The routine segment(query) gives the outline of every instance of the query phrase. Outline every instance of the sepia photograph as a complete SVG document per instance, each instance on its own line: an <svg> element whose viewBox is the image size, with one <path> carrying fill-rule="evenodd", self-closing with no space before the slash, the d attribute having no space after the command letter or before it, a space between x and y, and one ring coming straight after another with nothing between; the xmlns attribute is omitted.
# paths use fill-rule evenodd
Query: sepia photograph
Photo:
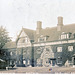
<svg viewBox="0 0 75 75"><path fill-rule="evenodd" d="M0 0L0 74L39 74L75 74L75 0Z"/></svg>

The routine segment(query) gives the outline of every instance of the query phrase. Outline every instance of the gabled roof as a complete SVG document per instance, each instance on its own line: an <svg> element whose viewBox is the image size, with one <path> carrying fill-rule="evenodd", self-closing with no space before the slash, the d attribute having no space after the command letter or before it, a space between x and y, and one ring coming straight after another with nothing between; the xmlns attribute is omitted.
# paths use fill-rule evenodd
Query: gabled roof
<svg viewBox="0 0 75 75"><path fill-rule="evenodd" d="M39 42L37 41L38 39L41 35L45 36L49 36L48 37L47 41L50 41L59 40L59 36L63 33L62 32L68 33L72 33L71 37L72 36L71 38L73 38L73 34L75 34L75 24L71 24L67 25L63 25L62 27L62 30L61 31L57 31L57 27L48 28L42 29L39 36L37 35L35 30L34 30L23 28L22 29L18 37L17 36L17 41L22 31L24 31L28 36L30 40L34 40L34 42ZM3 49L10 48L16 48L16 43L14 42L9 42L7 43L6 43L4 47L3 48Z"/></svg>
<svg viewBox="0 0 75 75"><path fill-rule="evenodd" d="M42 29L41 34L45 36L47 36L45 35L49 36L48 40L46 41L49 41L58 40L56 39L60 37L58 35L61 33L57 31L57 27L52 27L54 28L50 28Z"/></svg>
<svg viewBox="0 0 75 75"><path fill-rule="evenodd" d="M28 29L26 28L22 28L22 29L16 40L16 43L18 41L20 34L21 36L22 31L24 31L26 33L30 40L34 40L34 34L35 30Z"/></svg>
<svg viewBox="0 0 75 75"><path fill-rule="evenodd" d="M28 36L30 40L34 40L34 32L36 31L29 29L23 28L24 31Z"/></svg>
<svg viewBox="0 0 75 75"><path fill-rule="evenodd" d="M75 24L67 24L69 25L64 25L62 29L62 33L63 32L69 33L67 32L75 33Z"/></svg>
<svg viewBox="0 0 75 75"><path fill-rule="evenodd" d="M57 27L53 27L51 28L46 28L41 30L40 35L40 36L38 36L35 34L35 36L37 36L36 38L35 39L36 42L38 42L38 37L39 37L42 35L44 36L48 36L47 42L48 41L53 41L59 39L59 35L62 33L57 31Z"/></svg>
<svg viewBox="0 0 75 75"><path fill-rule="evenodd" d="M49 28L49 27L41 30L40 34L44 36L48 36L50 37L46 40L49 41L59 40L59 36L63 33L62 32L68 33L72 33L71 38L73 38L73 34L75 33L75 24L70 24L68 25L64 25L62 26L62 30L61 31L57 31L57 27L55 27ZM38 36L37 39L34 40L37 42ZM35 35L37 36L36 33ZM39 37L40 37L40 36L39 35Z"/></svg>
<svg viewBox="0 0 75 75"><path fill-rule="evenodd" d="M6 43L3 47L3 49L15 48L16 48L16 42L10 42Z"/></svg>

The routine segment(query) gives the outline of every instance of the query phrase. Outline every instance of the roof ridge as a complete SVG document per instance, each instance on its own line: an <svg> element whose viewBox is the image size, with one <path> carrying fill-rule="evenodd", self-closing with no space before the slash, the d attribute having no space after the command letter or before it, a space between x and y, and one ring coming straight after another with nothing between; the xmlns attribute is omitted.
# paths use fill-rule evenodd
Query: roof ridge
<svg viewBox="0 0 75 75"><path fill-rule="evenodd" d="M22 28L27 30L36 31L31 29L26 28Z"/></svg>
<svg viewBox="0 0 75 75"><path fill-rule="evenodd" d="M48 27L44 28L45 29L53 29L58 27L56 26L54 27L50 27L46 28Z"/></svg>
<svg viewBox="0 0 75 75"><path fill-rule="evenodd" d="M73 24L66 24L62 26L68 26L75 25L75 23L71 23Z"/></svg>

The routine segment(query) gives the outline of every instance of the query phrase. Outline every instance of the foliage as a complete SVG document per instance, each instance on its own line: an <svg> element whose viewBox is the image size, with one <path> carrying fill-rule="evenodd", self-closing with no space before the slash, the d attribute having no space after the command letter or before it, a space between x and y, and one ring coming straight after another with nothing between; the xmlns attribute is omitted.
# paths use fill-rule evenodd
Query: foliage
<svg viewBox="0 0 75 75"><path fill-rule="evenodd" d="M6 43L10 41L10 38L8 37L8 33L6 29L7 28L5 28L2 26L0 26L0 50L5 44Z"/></svg>

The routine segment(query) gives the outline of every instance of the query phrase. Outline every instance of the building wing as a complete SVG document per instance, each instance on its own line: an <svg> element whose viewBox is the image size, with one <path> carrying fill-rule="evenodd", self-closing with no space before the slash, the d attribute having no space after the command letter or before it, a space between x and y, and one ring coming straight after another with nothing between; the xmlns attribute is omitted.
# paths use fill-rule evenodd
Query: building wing
<svg viewBox="0 0 75 75"><path fill-rule="evenodd" d="M4 49L16 48L16 42L9 42L5 44L3 48Z"/></svg>

